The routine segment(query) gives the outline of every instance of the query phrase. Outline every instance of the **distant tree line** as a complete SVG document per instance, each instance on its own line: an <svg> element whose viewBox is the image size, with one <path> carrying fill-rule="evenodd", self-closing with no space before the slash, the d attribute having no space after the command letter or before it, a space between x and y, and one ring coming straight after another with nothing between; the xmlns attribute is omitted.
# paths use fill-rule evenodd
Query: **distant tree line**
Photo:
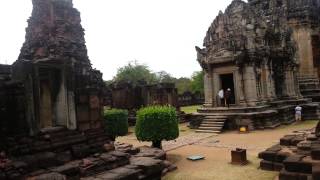
<svg viewBox="0 0 320 180"><path fill-rule="evenodd" d="M175 83L176 88L178 89L178 93L181 94L185 92L190 92L194 93L198 92L203 93L204 89L203 80L203 71L198 71L194 72L190 78L185 77L177 78L174 77L170 74L165 71L155 72L151 71L147 65L138 63L137 61L133 61L122 67L118 69L117 73L112 80L106 82L107 85L114 83L127 82L131 83L133 85L139 85L142 81L148 84L165 83Z"/></svg>

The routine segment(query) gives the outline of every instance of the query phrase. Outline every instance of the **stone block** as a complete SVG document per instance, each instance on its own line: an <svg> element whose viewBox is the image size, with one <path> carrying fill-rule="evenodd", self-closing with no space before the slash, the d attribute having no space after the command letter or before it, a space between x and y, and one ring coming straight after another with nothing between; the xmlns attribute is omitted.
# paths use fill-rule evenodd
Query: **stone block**
<svg viewBox="0 0 320 180"><path fill-rule="evenodd" d="M267 149L266 151L278 152L283 149L282 148L279 144L278 144L276 145L275 145Z"/></svg>
<svg viewBox="0 0 320 180"><path fill-rule="evenodd" d="M320 148L315 148L317 149L312 149L311 151L311 155L312 159L316 160L320 160Z"/></svg>
<svg viewBox="0 0 320 180"><path fill-rule="evenodd" d="M100 109L93 109L91 110L90 111L90 120L93 121L98 121L99 120L101 116L101 112Z"/></svg>
<svg viewBox="0 0 320 180"><path fill-rule="evenodd" d="M236 150L232 150L231 153L231 160L232 158L231 162L232 164L236 164L243 165L248 163L247 159L246 150L247 149L241 149L237 148Z"/></svg>
<svg viewBox="0 0 320 180"><path fill-rule="evenodd" d="M137 166L141 169L143 170L144 174L147 177L154 174L160 174L161 176L162 171L165 167L162 161L157 159L146 157L134 157L130 159L130 163L133 165Z"/></svg>
<svg viewBox="0 0 320 180"><path fill-rule="evenodd" d="M87 157L90 153L90 147L88 145L84 144L80 144L72 146L71 150L72 154L72 155L74 158L79 159Z"/></svg>
<svg viewBox="0 0 320 180"><path fill-rule="evenodd" d="M320 165L316 165L312 167L312 177L314 180L318 180L319 179L320 180Z"/></svg>
<svg viewBox="0 0 320 180"><path fill-rule="evenodd" d="M301 156L295 155L293 155L287 158L287 159L283 161L284 165L286 171L293 172L299 172L300 164L301 161L303 157Z"/></svg>
<svg viewBox="0 0 320 180"><path fill-rule="evenodd" d="M65 180L67 179L66 176L63 175L58 173L46 173L48 174L44 174L37 176L27 178L27 180Z"/></svg>
<svg viewBox="0 0 320 180"><path fill-rule="evenodd" d="M302 141L298 143L297 146L299 150L306 150L307 151L311 149L311 142L309 141Z"/></svg>
<svg viewBox="0 0 320 180"><path fill-rule="evenodd" d="M267 161L271 161L271 162L275 161L277 154L277 153L273 151L267 151L269 150L261 152L258 154L258 156L259 158Z"/></svg>
<svg viewBox="0 0 320 180"><path fill-rule="evenodd" d="M90 109L96 109L100 108L100 102L98 96L94 95L90 95L89 102L90 100Z"/></svg>
<svg viewBox="0 0 320 180"><path fill-rule="evenodd" d="M291 155L289 152L278 152L276 155L275 162L282 163L285 159Z"/></svg>
<svg viewBox="0 0 320 180"><path fill-rule="evenodd" d="M303 173L310 174L312 173L312 164L310 162L302 161L303 156L295 155L293 155L287 158L287 159L283 161L284 165L286 171L293 172Z"/></svg>
<svg viewBox="0 0 320 180"><path fill-rule="evenodd" d="M85 106L81 105L77 107L77 121L80 122L85 122L89 121L89 110L87 106Z"/></svg>
<svg viewBox="0 0 320 180"><path fill-rule="evenodd" d="M300 175L298 174L300 173L291 172L285 171L287 170L282 169L279 174L279 180L299 180Z"/></svg>
<svg viewBox="0 0 320 180"><path fill-rule="evenodd" d="M292 146L295 146L299 143L305 140L306 139L302 136L294 136L296 137L292 138L291 143Z"/></svg>
<svg viewBox="0 0 320 180"><path fill-rule="evenodd" d="M276 171L281 171L283 168L283 164L281 163L274 162L273 165L273 170Z"/></svg>
<svg viewBox="0 0 320 180"><path fill-rule="evenodd" d="M59 173L67 176L68 177L72 177L76 176L80 174L80 170L79 165L81 164L77 161L78 162L73 162L60 166L50 169L53 172Z"/></svg>
<svg viewBox="0 0 320 180"><path fill-rule="evenodd" d="M262 170L273 171L274 171L273 162L264 160L263 159L260 163L260 167Z"/></svg>
<svg viewBox="0 0 320 180"><path fill-rule="evenodd" d="M125 180L138 180L141 170L137 169L133 169L124 167L119 167L121 168L118 168L111 170L104 174L97 176L99 178L104 179L108 179Z"/></svg>
<svg viewBox="0 0 320 180"><path fill-rule="evenodd" d="M292 135L287 135L283 137L280 139L280 145L287 146L291 146L291 140L296 136Z"/></svg>

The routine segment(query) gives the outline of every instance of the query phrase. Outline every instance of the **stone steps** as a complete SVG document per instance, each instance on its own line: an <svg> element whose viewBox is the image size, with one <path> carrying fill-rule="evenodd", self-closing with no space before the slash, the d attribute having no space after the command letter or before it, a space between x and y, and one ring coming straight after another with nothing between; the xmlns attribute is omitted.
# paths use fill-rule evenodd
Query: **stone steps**
<svg viewBox="0 0 320 180"><path fill-rule="evenodd" d="M217 133L215 134L221 133L222 130L227 119L227 116L225 116L218 114L211 114L206 116L205 115L204 119L200 125L197 131L195 132L202 133Z"/></svg>
<svg viewBox="0 0 320 180"><path fill-rule="evenodd" d="M197 130L194 132L201 133L206 133L219 134L220 132L221 131L207 130Z"/></svg>

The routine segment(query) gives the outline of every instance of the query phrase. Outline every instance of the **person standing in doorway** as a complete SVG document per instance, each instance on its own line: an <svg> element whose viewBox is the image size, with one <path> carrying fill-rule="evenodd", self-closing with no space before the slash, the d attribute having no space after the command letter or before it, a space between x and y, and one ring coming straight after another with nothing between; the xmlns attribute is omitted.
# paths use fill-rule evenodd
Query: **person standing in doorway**
<svg viewBox="0 0 320 180"><path fill-rule="evenodd" d="M225 103L224 98L224 90L222 89L220 89L218 93L218 96L220 100L220 105L223 106L224 106Z"/></svg>
<svg viewBox="0 0 320 180"><path fill-rule="evenodd" d="M302 107L298 105L298 106L295 107L295 120L296 122L300 122L302 118L301 119L302 113Z"/></svg>
<svg viewBox="0 0 320 180"><path fill-rule="evenodd" d="M228 108L230 107L231 99L231 90L232 89L228 88L225 94L226 104Z"/></svg>

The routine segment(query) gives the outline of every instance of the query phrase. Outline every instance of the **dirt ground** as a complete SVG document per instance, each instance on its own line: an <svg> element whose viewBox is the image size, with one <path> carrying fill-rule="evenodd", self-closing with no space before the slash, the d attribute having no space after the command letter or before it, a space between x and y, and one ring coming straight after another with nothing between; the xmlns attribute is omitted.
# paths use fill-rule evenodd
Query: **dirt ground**
<svg viewBox="0 0 320 180"><path fill-rule="evenodd" d="M287 126L282 126L272 130L264 130L254 131L247 134L240 134L236 131L224 133L217 136L213 136L200 140L195 143L183 146L176 149L167 151L167 159L172 162L173 162L178 166L177 170L166 175L163 179L166 180L271 180L276 179L278 173L274 172L263 171L259 169L259 164L260 160L257 157L258 153L279 142L279 139L283 136L297 130L310 129L315 127L317 121L308 121L299 124L295 124ZM231 150L236 148L243 148L247 149L247 155L250 162L247 166L242 166L230 165L231 155ZM134 144L135 146L150 145L150 143L143 143L139 142L135 139L134 132L130 135L125 137L118 138L117 141ZM186 136L191 139L194 133L196 135L194 131L187 128L185 124L183 124L180 129L181 133L180 136ZM205 156L205 160L202 160L195 162L190 161L185 158L191 155L201 155Z"/></svg>

